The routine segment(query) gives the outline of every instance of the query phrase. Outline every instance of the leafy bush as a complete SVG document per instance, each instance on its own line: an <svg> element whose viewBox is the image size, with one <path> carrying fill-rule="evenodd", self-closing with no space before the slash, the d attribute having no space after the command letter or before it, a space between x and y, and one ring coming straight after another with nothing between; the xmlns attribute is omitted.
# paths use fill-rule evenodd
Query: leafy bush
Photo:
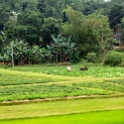
<svg viewBox="0 0 124 124"><path fill-rule="evenodd" d="M122 62L123 57L124 57L123 53L122 53L115 51L111 51L107 53L105 57L104 63L105 65L116 66L121 64Z"/></svg>
<svg viewBox="0 0 124 124"><path fill-rule="evenodd" d="M97 62L97 57L95 52L91 52L87 54L86 58L88 62L93 62L93 63Z"/></svg>
<svg viewBox="0 0 124 124"><path fill-rule="evenodd" d="M123 56L120 66L123 67L124 67L124 58Z"/></svg>

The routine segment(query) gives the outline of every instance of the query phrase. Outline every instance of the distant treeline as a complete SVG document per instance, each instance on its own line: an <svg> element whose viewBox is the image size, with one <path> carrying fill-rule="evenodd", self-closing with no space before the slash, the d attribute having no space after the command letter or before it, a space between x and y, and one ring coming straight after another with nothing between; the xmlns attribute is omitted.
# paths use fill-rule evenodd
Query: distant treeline
<svg viewBox="0 0 124 124"><path fill-rule="evenodd" d="M95 52L97 56L102 53L112 49L112 44L118 40L119 44L121 45L123 41L124 23L124 4L123 0L110 0L108 3L103 0L1 0L0 5L0 61L12 61L12 58L15 63L25 63L30 63L31 59L35 63L43 61L53 62L66 61L78 61L81 57L85 58L89 52Z"/></svg>

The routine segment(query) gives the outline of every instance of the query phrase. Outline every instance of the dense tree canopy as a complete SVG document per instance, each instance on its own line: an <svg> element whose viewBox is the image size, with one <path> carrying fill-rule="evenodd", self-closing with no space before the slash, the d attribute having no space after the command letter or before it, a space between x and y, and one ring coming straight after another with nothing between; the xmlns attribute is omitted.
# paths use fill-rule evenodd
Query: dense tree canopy
<svg viewBox="0 0 124 124"><path fill-rule="evenodd" d="M110 25L113 29L117 24L121 23L121 21L124 16L124 6L122 5L115 4L114 6L113 4L113 6L109 12L109 17Z"/></svg>
<svg viewBox="0 0 124 124"><path fill-rule="evenodd" d="M96 52L100 50L101 48L103 51L105 50L104 45L106 44L107 40L111 35L111 31L109 25L107 17L103 15L97 14L93 14L86 16L85 16L81 13L73 10L73 9L69 7L65 10L69 20L67 24L66 22L63 26L63 31L64 35L72 35L74 39L75 42L77 43L80 50L82 52L86 54L86 52L92 51L96 51Z"/></svg>
<svg viewBox="0 0 124 124"><path fill-rule="evenodd" d="M5 23L9 20L10 14L10 9L7 5L3 3L3 4L0 5L0 32L3 28L4 26L4 22Z"/></svg>
<svg viewBox="0 0 124 124"><path fill-rule="evenodd" d="M98 56L98 54L105 51L110 47L110 43L118 32L116 30L118 25L120 26L119 35L123 41L124 23L124 4L123 0L110 0L108 3L103 0L20 0L22 1L16 0L1 0L0 5L0 57L4 57L6 61L11 61L9 52L10 50L10 44L15 43L15 41L19 41L17 42L23 41L24 49L28 52L24 52L25 56L21 56L22 53L21 50L17 50L18 54L14 54L14 61L20 60L20 62L22 58L28 61L36 62L41 61L57 61L65 61L67 57L68 59L69 60L76 58L78 59L78 56L84 57L87 53L92 52L96 52ZM71 49L69 47L63 48L59 51L57 56L56 48L50 44L54 42L53 35L55 40L59 35L61 35L62 43L65 43L70 36L71 40L70 44L74 43L76 48L77 48L78 52L74 52L77 54L71 54L71 52L68 52ZM39 57L38 61L35 60ZM40 48L40 51L36 50ZM68 54L63 54L65 53L70 53ZM66 57L61 57L65 55ZM50 57L52 59L47 59ZM55 44L59 44L59 42ZM31 56L35 55L35 57ZM1 61L4 59L0 60Z"/></svg>

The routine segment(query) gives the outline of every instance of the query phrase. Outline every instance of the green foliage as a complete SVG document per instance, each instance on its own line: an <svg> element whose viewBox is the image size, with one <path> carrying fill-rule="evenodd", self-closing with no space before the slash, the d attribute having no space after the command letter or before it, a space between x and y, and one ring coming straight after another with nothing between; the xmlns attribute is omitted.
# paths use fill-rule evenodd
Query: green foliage
<svg viewBox="0 0 124 124"><path fill-rule="evenodd" d="M0 101L6 101L19 100L28 99L30 100L38 98L49 98L62 97L71 96L88 95L96 94L103 95L108 94L110 93L105 91L99 90L94 90L86 88L80 87L80 88L76 86L71 86L55 84L47 85L39 85L41 84L31 87L33 86L21 86L5 87L1 89L0 87Z"/></svg>
<svg viewBox="0 0 124 124"><path fill-rule="evenodd" d="M82 84L72 84L76 86L90 87L89 88L92 87L92 88L100 88L100 89L104 89L104 90L110 90L114 92L124 92L124 90L123 87L120 86L117 86L115 87L115 84L117 84L117 82L121 82L121 81L114 81L114 83L113 83L113 81L95 82L95 83L94 82L86 82L86 83L82 83ZM122 85L124 85L123 83ZM114 83L116 83L114 84ZM110 83L111 82L111 83ZM121 83L120 84L121 84Z"/></svg>
<svg viewBox="0 0 124 124"><path fill-rule="evenodd" d="M28 43L21 40L20 41L17 39L15 39L5 46L4 46L3 50L1 54L1 61L6 62L6 64L10 63L11 62L14 67L14 64L17 65L31 64L35 64L39 62L41 62L42 50L38 45L36 45L30 46Z"/></svg>
<svg viewBox="0 0 124 124"><path fill-rule="evenodd" d="M51 35L53 35L57 36L59 33L59 29L58 20L53 18L46 18L44 21L44 22L41 29L40 30L41 35L42 39L42 46L45 46L50 45L51 41L52 40Z"/></svg>
<svg viewBox="0 0 124 124"><path fill-rule="evenodd" d="M105 57L104 64L105 62L105 65L115 66L120 65L124 56L123 53L118 52L114 51L111 51L107 53Z"/></svg>
<svg viewBox="0 0 124 124"><path fill-rule="evenodd" d="M84 15L88 15L93 13L97 11L97 9L98 11L100 7L101 9L104 5L104 1L102 0L85 0L83 3L84 7L83 11Z"/></svg>
<svg viewBox="0 0 124 124"><path fill-rule="evenodd" d="M71 35L74 40L78 46L80 52L82 56L86 55L89 52L94 51L98 53L103 50L104 52L105 50L105 48L104 47L107 41L107 40L111 35L111 31L109 26L108 19L107 17L99 14L94 14L96 13L86 16L85 16L81 13L72 9L73 8L69 7L63 12L66 12L66 16L67 16L69 21L65 23L62 27L63 31L63 35Z"/></svg>
<svg viewBox="0 0 124 124"><path fill-rule="evenodd" d="M43 64L43 66L41 65L28 66L18 67L13 68L14 70L23 71L28 72L26 73L32 72L43 73L51 75L53 75L51 74L64 76L79 77L85 77L89 76L96 77L100 77L104 78L103 77L107 78L118 77L123 77L124 75L124 69L121 67L117 67L101 66L93 65L92 63L92 65L85 62L82 62L80 65L76 64L78 65L73 65L71 66L73 70L72 71L68 73L69 72L65 69L68 67L64 66L60 66L56 65L52 66L48 66ZM81 66L86 66L90 68L86 71L80 71L80 67L83 67Z"/></svg>
<svg viewBox="0 0 124 124"><path fill-rule="evenodd" d="M23 40L31 46L36 45L40 46L45 47L49 46L52 40L51 35L57 37L58 33L65 37L72 36L73 41L78 47L78 52L72 53L65 48L62 51L70 57L68 60L72 62L78 61L79 59L78 55L82 57L88 55L86 54L92 51L97 52L97 56L100 52L104 52L110 48L111 50L111 46L109 42L110 37L113 35L110 29L108 21L110 22L110 25L113 29L117 23L121 23L122 29L123 31L123 19L122 21L124 7L123 4L123 0L111 0L110 2L106 2L103 0L67 0L69 1L63 0L20 0L22 1L14 0L1 0L0 9L0 30L5 30L7 33L7 44L0 44L0 51L4 51L2 45L5 46L12 40L18 39L19 40ZM56 58L52 57L52 62ZM53 50L54 55L55 56L55 50ZM60 54L60 62L62 58ZM34 57L35 61L38 57ZM63 17L63 23L61 22ZM108 20L107 15L110 19ZM51 53L53 52L49 52L49 54ZM42 57L42 59L44 58L46 57Z"/></svg>
<svg viewBox="0 0 124 124"><path fill-rule="evenodd" d="M80 54L80 52L76 50L77 51L73 52L73 56L71 60L68 60L72 63L79 63L77 62L81 61Z"/></svg>
<svg viewBox="0 0 124 124"><path fill-rule="evenodd" d="M121 21L122 34L122 42L124 42L124 16Z"/></svg>
<svg viewBox="0 0 124 124"><path fill-rule="evenodd" d="M24 40L30 44L31 45L40 45L40 43L41 43L39 39L40 35L40 30L42 26L42 25L44 22L44 17L42 13L29 10L27 10L23 12L18 15L18 24L22 26L23 31L25 31L25 35L22 35L23 32L20 30L19 25L16 29L18 33L18 36L20 36L19 38Z"/></svg>
<svg viewBox="0 0 124 124"><path fill-rule="evenodd" d="M74 58L78 58L78 54L76 53L75 53L77 49L75 44L76 43L72 42L71 36L67 37L69 38L63 37L59 34L56 38L54 35L51 35L53 43L52 41L51 46L54 47L56 54L56 62L61 61L59 62L73 60Z"/></svg>
<svg viewBox="0 0 124 124"><path fill-rule="evenodd" d="M0 3L0 33L2 31L5 23L9 20L10 14L10 7L6 4L3 2L4 3Z"/></svg>
<svg viewBox="0 0 124 124"><path fill-rule="evenodd" d="M34 66L16 67L10 70L6 70L0 69L0 101L13 100L32 99L43 98L47 98L52 97L50 98L61 97L73 96L88 95L105 95L119 93L124 93L122 80L117 80L113 81L110 79L103 81L102 79L98 80L95 77L96 81L91 79L93 76L98 77L114 77L124 76L124 72L122 68L118 68L102 67L91 67L86 71L80 71L80 66L72 66L73 71L69 72L62 66L46 66L42 65L44 66ZM91 77L90 79L87 79L87 75ZM43 73L47 73L48 74L43 74ZM82 80L82 78L84 79L86 80ZM14 70L16 71L11 71ZM62 75L64 76L59 76Z"/></svg>
<svg viewBox="0 0 124 124"><path fill-rule="evenodd" d="M117 3L113 5L109 12L109 19L111 28L113 28L114 29L116 25L121 23L121 21L124 16L124 5L122 4L117 4Z"/></svg>
<svg viewBox="0 0 124 124"><path fill-rule="evenodd" d="M9 75L4 73L3 75L0 71L0 76L1 74L0 79L0 86L9 86L13 85L17 86L27 84L32 84L36 83L37 85L40 84L44 83L43 84L45 83L54 82L57 81L51 78L41 77L43 78L37 77L39 76L34 77L30 76L16 75L16 76L12 74Z"/></svg>
<svg viewBox="0 0 124 124"><path fill-rule="evenodd" d="M86 58L88 62L93 62L93 63L97 62L97 56L95 52L91 52L87 54Z"/></svg>
<svg viewBox="0 0 124 124"><path fill-rule="evenodd" d="M5 32L1 31L0 34L0 52L3 52L4 46L6 46L8 44L7 41L7 33L4 31Z"/></svg>

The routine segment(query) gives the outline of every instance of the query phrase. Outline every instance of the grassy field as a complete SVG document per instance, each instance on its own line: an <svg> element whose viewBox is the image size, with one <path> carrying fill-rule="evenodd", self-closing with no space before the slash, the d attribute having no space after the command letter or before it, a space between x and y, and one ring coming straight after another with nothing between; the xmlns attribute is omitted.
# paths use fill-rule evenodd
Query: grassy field
<svg viewBox="0 0 124 124"><path fill-rule="evenodd" d="M34 72L49 74L50 76L50 74L66 76L79 77L84 77L88 76L97 77L110 77L108 78L113 77L111 78L116 77L123 77L124 75L124 68L122 67L117 67L101 66L96 66L98 65L90 66L86 66L88 67L88 71L80 71L80 67L82 67L82 65L72 65L71 68L72 66L72 70L73 71L69 72L66 70L67 66L59 66L55 65L51 66L45 65L34 65L32 66L27 66L19 67L15 67L14 70L29 72L31 71Z"/></svg>
<svg viewBox="0 0 124 124"><path fill-rule="evenodd" d="M0 71L0 124L10 124L12 123L19 124L23 122L25 124L28 120L32 124L35 122L40 123L46 123L50 124L54 123L61 124L62 122L72 124L77 123L82 124L83 121L86 124L96 124L100 121L100 124L120 124L124 123L122 115L124 111L124 69L121 67L114 67L90 66L87 71L80 71L80 65L72 65L72 71L70 72L66 71L66 66L59 66L37 65L29 66L10 68L5 69L1 68ZM97 119L93 117L98 116L98 119ZM102 112L96 112L100 110ZM108 119L108 115L111 117ZM31 117L33 119L27 119ZM115 116L118 114L119 116ZM17 120L13 119L16 118ZM104 117L104 119L101 118Z"/></svg>
<svg viewBox="0 0 124 124"><path fill-rule="evenodd" d="M124 115L124 111L120 110L115 110L117 111L107 111L97 112L93 112L74 114L67 115L55 116L46 117L38 118L21 119L9 120L0 121L0 124L23 124L21 123L25 124L29 123L30 124L124 124L124 120L122 115Z"/></svg>
<svg viewBox="0 0 124 124"><path fill-rule="evenodd" d="M65 100L41 101L38 100L37 102L35 101L30 101L26 103L16 103L16 105L15 105L8 103L4 104L6 103L0 105L0 109L1 111L0 115L0 119L22 118L29 117L39 117L44 116L61 115L70 114L74 113L89 112L111 110L124 110L124 97L119 97L117 98L103 98L85 99L69 99Z"/></svg>
<svg viewBox="0 0 124 124"><path fill-rule="evenodd" d="M40 66L35 66L15 67L13 70L12 68L8 69L0 69L0 101L8 101L19 100L30 99L28 100L37 99L52 98L61 97L61 98L69 96L80 96L87 95L85 96L94 95L110 95L115 94L120 95L124 94L124 86L123 79L124 69L122 68L98 67L90 67L88 71L80 71L78 65L73 66L73 71L71 72L67 72L66 67L60 66L42 66L38 65Z"/></svg>

